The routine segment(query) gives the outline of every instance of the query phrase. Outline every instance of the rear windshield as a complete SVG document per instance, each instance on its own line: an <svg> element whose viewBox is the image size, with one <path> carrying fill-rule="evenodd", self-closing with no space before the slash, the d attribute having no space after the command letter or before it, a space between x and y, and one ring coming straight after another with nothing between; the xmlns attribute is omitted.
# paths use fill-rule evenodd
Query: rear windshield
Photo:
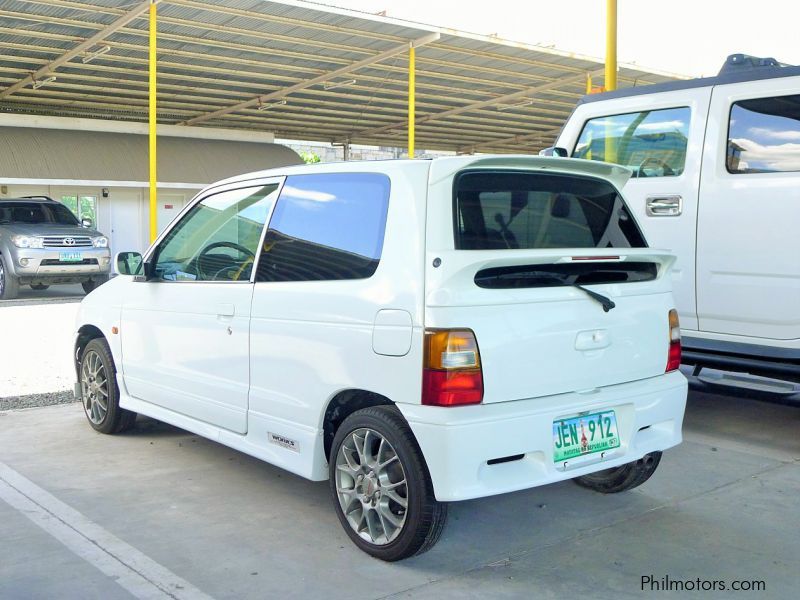
<svg viewBox="0 0 800 600"><path fill-rule="evenodd" d="M1 202L0 207L0 224L38 224L79 225L78 221L70 210L65 206L55 203L23 202Z"/></svg>
<svg viewBox="0 0 800 600"><path fill-rule="evenodd" d="M467 171L458 175L454 183L455 245L457 249L471 250L504 249L593 248L633 248L646 247L646 243L631 215L614 187L604 180L575 175L505 171Z"/></svg>

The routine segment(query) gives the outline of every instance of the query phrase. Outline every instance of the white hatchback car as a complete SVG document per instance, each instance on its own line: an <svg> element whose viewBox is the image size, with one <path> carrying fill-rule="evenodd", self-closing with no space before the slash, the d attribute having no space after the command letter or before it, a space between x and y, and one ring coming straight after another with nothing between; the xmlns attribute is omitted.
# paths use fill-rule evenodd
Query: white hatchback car
<svg viewBox="0 0 800 600"><path fill-rule="evenodd" d="M204 436L313 480L329 480L335 510L346 532L363 551L385 560L399 560L432 547L443 530L449 501L483 497L570 479L601 492L620 492L645 482L657 468L663 450L679 443L688 384L679 371L680 337L670 284L671 255L649 249L619 192L631 173L622 167L588 161L512 156L467 156L434 160L378 161L289 167L236 177L208 187L191 202L144 255L121 252L116 261L120 275L82 301L75 348L79 394L92 427L110 434L131 428L138 412Z"/></svg>

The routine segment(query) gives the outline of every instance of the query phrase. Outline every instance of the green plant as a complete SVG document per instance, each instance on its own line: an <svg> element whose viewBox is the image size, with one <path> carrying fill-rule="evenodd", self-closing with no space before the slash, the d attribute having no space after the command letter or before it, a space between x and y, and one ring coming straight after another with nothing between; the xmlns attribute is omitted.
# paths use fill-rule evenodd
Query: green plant
<svg viewBox="0 0 800 600"><path fill-rule="evenodd" d="M306 164L312 164L321 162L321 157L317 154L311 151L300 151L299 154Z"/></svg>

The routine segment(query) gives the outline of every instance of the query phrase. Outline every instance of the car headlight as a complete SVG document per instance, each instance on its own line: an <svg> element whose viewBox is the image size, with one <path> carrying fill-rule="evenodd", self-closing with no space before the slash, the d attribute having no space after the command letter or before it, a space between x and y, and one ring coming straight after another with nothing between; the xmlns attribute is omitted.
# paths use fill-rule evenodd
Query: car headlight
<svg viewBox="0 0 800 600"><path fill-rule="evenodd" d="M10 237L15 246L19 248L43 248L43 238L32 236L16 235Z"/></svg>
<svg viewBox="0 0 800 600"><path fill-rule="evenodd" d="M94 247L101 248L107 248L108 246L108 238L104 236L100 236L102 237L93 238L93 243Z"/></svg>

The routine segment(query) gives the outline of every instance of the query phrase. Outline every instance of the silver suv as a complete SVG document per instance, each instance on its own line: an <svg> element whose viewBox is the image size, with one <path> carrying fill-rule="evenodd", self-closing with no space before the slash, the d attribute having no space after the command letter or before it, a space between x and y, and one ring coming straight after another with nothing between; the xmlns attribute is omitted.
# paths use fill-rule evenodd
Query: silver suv
<svg viewBox="0 0 800 600"><path fill-rule="evenodd" d="M94 229L90 218L80 222L66 206L50 198L42 196L13 199L0 199L0 299L13 299L18 295L19 285L27 285L36 290L47 289L50 285L80 283L87 293L108 279L110 264L110 253L107 238Z"/></svg>

